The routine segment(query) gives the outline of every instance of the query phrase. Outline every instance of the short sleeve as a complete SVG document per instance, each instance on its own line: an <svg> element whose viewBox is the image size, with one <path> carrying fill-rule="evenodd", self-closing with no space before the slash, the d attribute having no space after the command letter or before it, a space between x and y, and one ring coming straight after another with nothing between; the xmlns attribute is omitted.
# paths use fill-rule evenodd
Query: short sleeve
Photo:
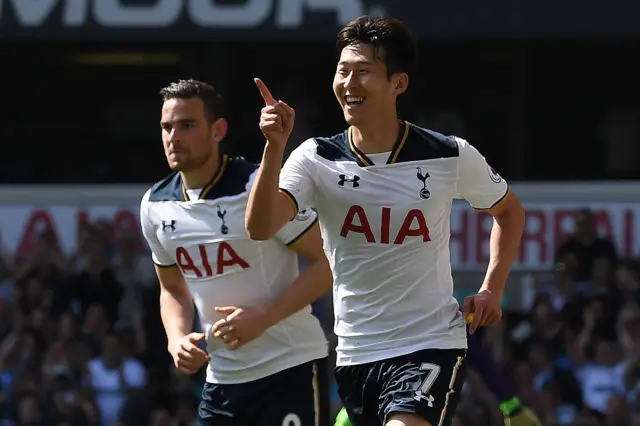
<svg viewBox="0 0 640 426"><path fill-rule="evenodd" d="M276 234L275 238L279 241L286 245L290 245L298 240L311 229L318 219L317 214L313 209L307 208L302 210Z"/></svg>
<svg viewBox="0 0 640 426"><path fill-rule="evenodd" d="M294 150L286 161L281 171L279 185L280 191L288 197L294 206L296 214L310 207L315 207L315 185L312 177L314 176L315 166L313 159L316 148L316 143L314 139L309 139Z"/></svg>
<svg viewBox="0 0 640 426"><path fill-rule="evenodd" d="M459 148L457 193L457 198L462 198L467 200L474 209L481 210L487 210L492 208L506 197L508 190L508 184L486 161L479 151L465 140L456 138Z"/></svg>
<svg viewBox="0 0 640 426"><path fill-rule="evenodd" d="M154 225L149 216L150 204L149 199L150 189L144 196L141 202L140 209L140 217L142 233L151 251L153 262L158 266L163 267L167 267L175 265L175 261L166 251L158 239Z"/></svg>

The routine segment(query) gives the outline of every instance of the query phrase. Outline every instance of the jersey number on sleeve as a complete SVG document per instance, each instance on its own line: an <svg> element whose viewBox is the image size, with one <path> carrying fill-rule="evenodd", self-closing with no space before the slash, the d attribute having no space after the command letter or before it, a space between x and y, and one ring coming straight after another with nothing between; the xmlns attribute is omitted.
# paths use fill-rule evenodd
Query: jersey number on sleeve
<svg viewBox="0 0 640 426"><path fill-rule="evenodd" d="M197 247L201 262L201 268L198 268L192 257L186 248L179 246L176 250L176 257L177 263L183 274L187 275L188 270L199 278L204 277L210 277L214 275L214 266L211 265L205 244L199 244ZM215 275L220 275L225 273L225 268L237 265L244 269L249 268L249 264L239 256L229 243L223 241L217 245L217 253L215 265Z"/></svg>

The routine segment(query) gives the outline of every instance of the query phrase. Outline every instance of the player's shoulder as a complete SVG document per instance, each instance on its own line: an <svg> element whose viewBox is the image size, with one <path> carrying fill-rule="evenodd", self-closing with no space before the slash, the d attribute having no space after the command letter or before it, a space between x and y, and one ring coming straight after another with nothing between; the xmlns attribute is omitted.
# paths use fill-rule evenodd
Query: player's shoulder
<svg viewBox="0 0 640 426"><path fill-rule="evenodd" d="M230 157L223 155L221 161L220 167L209 183L202 190L201 199L216 199L238 195L246 192L248 184L251 180L259 165L249 161L242 157ZM177 172L173 172L166 177L152 185L143 198L143 203L185 201L186 199L184 192L181 175Z"/></svg>
<svg viewBox="0 0 640 426"><path fill-rule="evenodd" d="M229 182L236 182L245 185L249 182L256 173L259 167L259 164L248 160L243 157L233 157L228 159L225 175Z"/></svg>
<svg viewBox="0 0 640 426"><path fill-rule="evenodd" d="M331 136L317 136L309 139L302 143L296 150L299 155L305 155L313 160L322 159L332 162L343 161L355 161L356 159L354 152L350 147L349 142L348 129L342 132Z"/></svg>
<svg viewBox="0 0 640 426"><path fill-rule="evenodd" d="M435 131L418 126L412 123L406 122L406 126L405 134L401 140L402 148L400 151L396 162L406 162L424 160L429 160L447 158L454 158L459 156L460 150L459 138L452 136L447 136Z"/></svg>
<svg viewBox="0 0 640 426"><path fill-rule="evenodd" d="M220 169L220 176L214 177L209 187L205 188L201 199L216 199L226 197L232 197L246 193L249 185L255 175L259 165L242 157L228 157L224 156L222 165Z"/></svg>
<svg viewBox="0 0 640 426"><path fill-rule="evenodd" d="M172 172L167 176L152 185L143 198L143 202L151 202L174 201L183 200L182 187L182 182L180 174L177 172Z"/></svg>
<svg viewBox="0 0 640 426"><path fill-rule="evenodd" d="M353 153L349 146L349 142L348 129L342 132L331 136L319 137L314 138L316 146L316 153L319 157L324 158L330 161L342 161L353 160Z"/></svg>

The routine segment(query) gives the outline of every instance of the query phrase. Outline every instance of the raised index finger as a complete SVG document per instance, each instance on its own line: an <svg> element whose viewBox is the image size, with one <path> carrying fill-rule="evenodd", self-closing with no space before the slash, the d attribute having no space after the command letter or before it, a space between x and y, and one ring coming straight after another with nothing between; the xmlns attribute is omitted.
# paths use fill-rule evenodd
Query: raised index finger
<svg viewBox="0 0 640 426"><path fill-rule="evenodd" d="M274 98L269 90L262 80L258 78L255 78L254 81L258 88L262 97L265 102L267 106L277 104L277 102Z"/></svg>

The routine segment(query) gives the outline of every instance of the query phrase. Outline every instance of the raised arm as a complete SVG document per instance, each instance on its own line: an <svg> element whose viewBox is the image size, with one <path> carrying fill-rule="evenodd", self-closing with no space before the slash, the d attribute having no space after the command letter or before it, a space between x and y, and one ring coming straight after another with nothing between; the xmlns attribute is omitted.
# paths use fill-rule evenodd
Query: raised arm
<svg viewBox="0 0 640 426"><path fill-rule="evenodd" d="M298 213L299 208L299 201L294 193L286 189L281 189L281 169L284 151L289 136L293 128L295 116L294 110L284 102L275 100L266 86L260 79L255 80L266 106L261 110L260 127L266 139L266 143L261 164L251 190L246 213L245 224L248 235L255 240L265 240L275 236L280 229ZM289 177L294 179L293 175Z"/></svg>
<svg viewBox="0 0 640 426"><path fill-rule="evenodd" d="M250 192L245 219L245 225L248 235L255 240L266 240L272 237L289 221L297 214L297 206L290 195L279 190L280 171L282 163L284 148L267 140L262 159L255 181Z"/></svg>

